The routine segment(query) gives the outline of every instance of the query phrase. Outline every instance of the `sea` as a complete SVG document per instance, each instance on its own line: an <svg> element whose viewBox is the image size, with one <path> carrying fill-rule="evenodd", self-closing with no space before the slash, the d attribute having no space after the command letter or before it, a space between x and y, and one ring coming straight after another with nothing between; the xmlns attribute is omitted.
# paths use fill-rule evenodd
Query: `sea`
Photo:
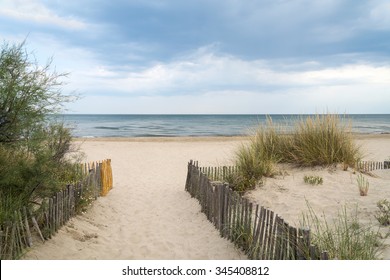
<svg viewBox="0 0 390 280"><path fill-rule="evenodd" d="M79 138L112 137L178 137L189 136L193 137L210 136L234 136L249 135L257 126L266 124L267 119L272 119L273 124L277 125L286 131L291 130L295 123L301 119L310 115L156 115L148 115L98 114L63 114L55 117L72 129L73 136ZM341 115L340 118L346 124L351 124L353 133L372 134L390 134L390 114L354 114L352 115Z"/></svg>

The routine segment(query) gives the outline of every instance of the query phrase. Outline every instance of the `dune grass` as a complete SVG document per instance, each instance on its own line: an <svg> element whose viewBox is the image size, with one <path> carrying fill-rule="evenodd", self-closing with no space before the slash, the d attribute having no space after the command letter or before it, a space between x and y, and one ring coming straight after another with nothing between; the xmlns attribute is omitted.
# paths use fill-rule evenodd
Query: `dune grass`
<svg viewBox="0 0 390 280"><path fill-rule="evenodd" d="M369 181L360 173L357 178L357 182L359 190L360 197L361 196L366 196L368 195L369 185Z"/></svg>
<svg viewBox="0 0 390 280"><path fill-rule="evenodd" d="M292 163L304 166L329 165L337 163L343 163L353 167L360 155L359 149L353 142L350 124L344 120L339 115L329 114L317 115L303 119L298 122L292 136L290 151L286 151L292 157L287 159Z"/></svg>
<svg viewBox="0 0 390 280"><path fill-rule="evenodd" d="M279 137L275 130L271 126L269 130L258 130L251 139L249 145L241 145L235 155L236 166L238 167L238 171L234 178L232 178L232 187L237 191L244 191L252 188L264 177L271 177L275 172L275 163L279 161Z"/></svg>
<svg viewBox="0 0 390 280"><path fill-rule="evenodd" d="M335 114L326 114L322 115L309 116L298 120L290 134L283 132L282 127L274 125L270 117L264 126L259 126L252 136L248 145L242 145L236 153L235 162L239 171L237 175L240 179L240 184L245 188L253 188L256 183L260 182L263 177L268 177L274 175L276 170L275 166L279 163L288 163L306 167L319 166L325 166L342 163L345 170L349 166L354 166L357 160L361 157L359 147L353 142L351 130L351 126L346 120Z"/></svg>
<svg viewBox="0 0 390 280"><path fill-rule="evenodd" d="M349 214L345 206L339 211L337 217L329 222L323 214L320 219L311 206L307 203L309 212L303 215L302 223L303 227L309 227L311 230L311 235L312 239L311 243L316 245L320 251L327 251L330 259L349 260L376 260L380 251L383 246L383 243L379 236L378 231L373 231L371 227L363 226L359 221L357 215L357 209L352 213Z"/></svg>

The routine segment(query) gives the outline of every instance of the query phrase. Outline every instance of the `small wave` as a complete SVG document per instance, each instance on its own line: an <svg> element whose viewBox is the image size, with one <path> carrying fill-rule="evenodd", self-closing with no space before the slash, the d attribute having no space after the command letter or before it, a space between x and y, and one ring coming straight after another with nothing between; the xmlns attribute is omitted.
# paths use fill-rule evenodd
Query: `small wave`
<svg viewBox="0 0 390 280"><path fill-rule="evenodd" d="M137 134L133 136L135 137L175 137L176 135L159 134L151 134L146 133L142 134Z"/></svg>
<svg viewBox="0 0 390 280"><path fill-rule="evenodd" d="M98 126L93 128L95 128L95 129L110 130L117 130L121 129L118 127L114 127L102 126Z"/></svg>

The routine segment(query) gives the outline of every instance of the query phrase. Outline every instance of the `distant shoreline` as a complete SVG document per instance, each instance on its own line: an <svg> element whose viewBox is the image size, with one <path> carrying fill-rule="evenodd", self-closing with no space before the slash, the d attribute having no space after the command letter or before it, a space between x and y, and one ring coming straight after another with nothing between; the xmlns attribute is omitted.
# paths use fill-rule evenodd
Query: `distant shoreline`
<svg viewBox="0 0 390 280"><path fill-rule="evenodd" d="M245 135L241 136L184 136L162 137L74 137L72 141L79 142L102 142L106 141L113 142L199 142L222 141L244 141L249 139L250 135ZM357 140L382 139L388 139L390 142L390 134L377 134L353 133L353 138Z"/></svg>
<svg viewBox="0 0 390 280"><path fill-rule="evenodd" d="M174 136L172 137L84 137L86 138L81 137L73 138L73 141L78 142L106 142L104 141L113 142L199 142L222 141L244 141L249 139L249 136ZM390 135L389 138L390 140Z"/></svg>

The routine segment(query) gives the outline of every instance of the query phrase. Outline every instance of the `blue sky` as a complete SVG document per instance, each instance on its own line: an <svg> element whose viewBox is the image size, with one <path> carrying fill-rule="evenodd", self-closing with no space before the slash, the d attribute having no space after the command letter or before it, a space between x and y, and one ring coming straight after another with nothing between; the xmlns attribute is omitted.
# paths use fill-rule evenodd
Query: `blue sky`
<svg viewBox="0 0 390 280"><path fill-rule="evenodd" d="M7 42L19 43L27 38L27 49L33 52L39 63L43 64L52 56L57 72L69 72L63 92L78 92L83 98L68 106L69 113L233 113L263 114L284 113L319 113L327 111L342 113L390 113L390 2L386 0L357 1L353 0L185 0L148 1L136 0L66 0L1 0L0 5L0 38Z"/></svg>

